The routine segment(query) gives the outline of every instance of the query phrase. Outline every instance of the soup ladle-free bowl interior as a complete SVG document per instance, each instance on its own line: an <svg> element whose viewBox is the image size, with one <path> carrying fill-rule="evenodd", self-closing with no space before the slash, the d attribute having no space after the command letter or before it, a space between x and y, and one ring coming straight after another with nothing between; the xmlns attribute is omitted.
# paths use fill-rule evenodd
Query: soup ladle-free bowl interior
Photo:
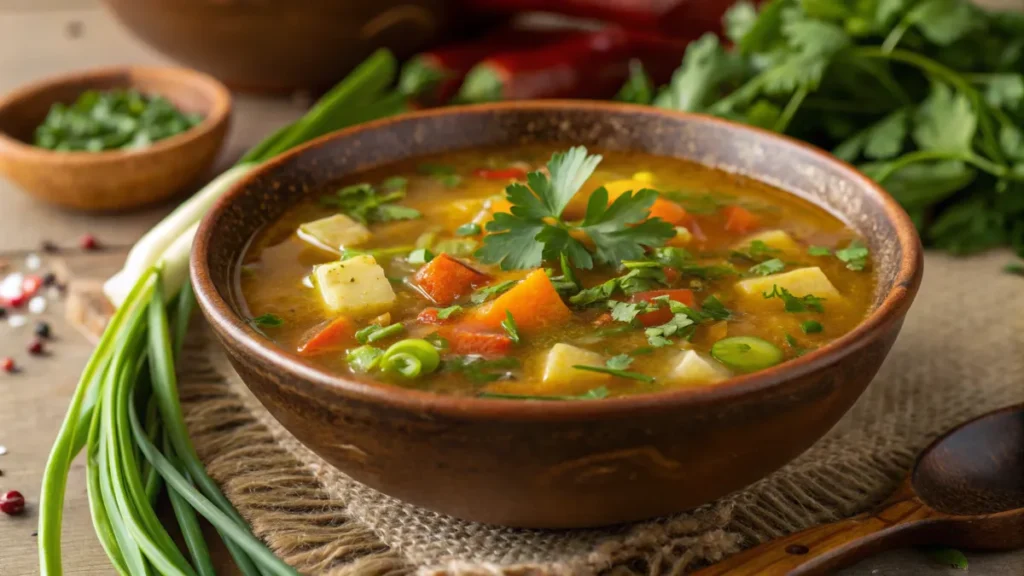
<svg viewBox="0 0 1024 576"><path fill-rule="evenodd" d="M593 526L658 516L693 508L756 481L803 452L835 424L870 382L892 345L920 282L921 247L911 222L895 201L863 175L819 150L775 134L706 117L611 103L542 101L441 109L404 115L337 132L264 165L233 187L202 220L192 254L192 278L198 301L238 373L261 402L300 441L353 478L397 498L464 519L512 526L550 528ZM521 144L583 145L610 151L632 151L690 160L747 175L804 198L837 216L867 239L879 288L868 317L850 333L791 362L712 386L585 402L536 402L444 396L418 390L375 384L323 370L274 344L247 323L236 284L240 258L254 234L308 194L356 172L410 158L469 148Z"/></svg>

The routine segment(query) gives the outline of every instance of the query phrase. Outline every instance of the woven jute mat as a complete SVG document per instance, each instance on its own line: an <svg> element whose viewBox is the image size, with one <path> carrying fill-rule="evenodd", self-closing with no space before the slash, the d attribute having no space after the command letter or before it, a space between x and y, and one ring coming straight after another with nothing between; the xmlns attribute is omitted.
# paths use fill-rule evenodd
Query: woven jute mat
<svg viewBox="0 0 1024 576"><path fill-rule="evenodd" d="M270 547L287 562L307 574L590 574L678 574L766 540L865 511L888 495L912 464L917 452L940 433L974 416L1024 400L1024 279L1000 272L1010 255L1002 253L961 260L929 253L923 286L898 340L880 372L853 409L818 443L783 469L741 491L692 512L658 520L594 530L546 531L511 529L469 523L414 507L358 484L303 447L271 417L245 388L204 329L191 341L182 365L181 394L191 435L212 476Z"/></svg>

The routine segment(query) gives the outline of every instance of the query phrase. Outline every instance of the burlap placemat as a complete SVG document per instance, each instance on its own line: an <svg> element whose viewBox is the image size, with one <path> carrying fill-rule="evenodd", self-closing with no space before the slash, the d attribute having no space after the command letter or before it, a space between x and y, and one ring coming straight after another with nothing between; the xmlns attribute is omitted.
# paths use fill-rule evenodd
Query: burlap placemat
<svg viewBox="0 0 1024 576"><path fill-rule="evenodd" d="M402 574L411 572L473 574L642 574L681 573L765 540L864 511L884 498L904 475L921 447L948 428L987 411L1024 401L1024 279L1000 272L1010 255L1002 253L962 260L929 253L923 286L899 338L879 374L855 406L828 435L785 468L735 494L693 512L659 520L595 530L549 531L517 530L468 523L410 506L356 483L304 448L274 421L238 379L205 331L191 342L183 366L181 392L189 428L201 456L224 491L274 551L302 572L312 574Z"/></svg>

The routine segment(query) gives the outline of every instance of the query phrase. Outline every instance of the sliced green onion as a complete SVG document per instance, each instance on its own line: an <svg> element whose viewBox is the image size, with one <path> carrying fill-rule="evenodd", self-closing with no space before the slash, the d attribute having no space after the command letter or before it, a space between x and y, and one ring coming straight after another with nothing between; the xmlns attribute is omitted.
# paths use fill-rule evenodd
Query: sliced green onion
<svg viewBox="0 0 1024 576"><path fill-rule="evenodd" d="M367 373L377 367L384 352L378 348L368 345L364 345L347 352L346 361L350 367L359 372Z"/></svg>
<svg viewBox="0 0 1024 576"><path fill-rule="evenodd" d="M386 371L398 372L407 378L415 378L422 374L430 374L437 370L440 364L440 355L436 347L425 339L405 339L390 346L381 359L381 367Z"/></svg>
<svg viewBox="0 0 1024 576"><path fill-rule="evenodd" d="M434 254L427 248L419 248L409 253L407 260L411 264L421 265L429 262L434 258Z"/></svg>
<svg viewBox="0 0 1024 576"><path fill-rule="evenodd" d="M770 367L780 363L783 359L783 354L781 350L769 342L760 338L749 336L739 336L722 339L716 342L711 349L712 356L724 365L741 372L752 372Z"/></svg>

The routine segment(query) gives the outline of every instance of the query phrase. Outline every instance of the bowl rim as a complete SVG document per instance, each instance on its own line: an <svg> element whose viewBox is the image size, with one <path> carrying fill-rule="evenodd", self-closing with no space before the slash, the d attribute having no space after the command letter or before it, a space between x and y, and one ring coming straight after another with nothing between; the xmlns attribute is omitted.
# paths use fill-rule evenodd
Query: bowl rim
<svg viewBox="0 0 1024 576"><path fill-rule="evenodd" d="M210 94L210 110L199 124L179 134L159 140L144 148L125 150L109 150L97 152L79 151L56 151L42 148L15 138L7 132L0 130L0 154L6 154L26 160L81 165L105 162L115 162L157 153L185 146L212 134L229 118L232 108L232 98L230 90L223 84L208 74L184 67L130 65L126 66L110 66L54 75L24 84L0 97L0 114L14 104L35 98L42 92L61 86L78 87L87 82L110 78L127 77L124 87L134 87L134 78L150 76L167 76L170 83L192 88L204 94ZM79 94L87 89L82 87Z"/></svg>
<svg viewBox="0 0 1024 576"><path fill-rule="evenodd" d="M889 325L902 320L919 287L924 267L920 240L908 215L888 193L850 165L809 144L770 131L700 114L671 111L647 106L610 102L570 100L535 100L456 106L407 113L364 123L325 135L260 165L235 183L210 209L199 224L190 259L190 276L200 307L215 330L246 353L288 375L295 388L306 394L325 393L336 398L347 398L419 413L428 413L469 420L528 421L577 420L671 410L682 406L708 405L769 389L784 387L786 383L836 363L873 341ZM211 276L208 255L217 220L229 210L234 199L260 177L312 149L336 139L387 129L394 122L454 115L498 113L513 109L537 112L583 109L594 112L642 114L671 117L703 124L719 124L773 139L781 146L794 147L831 164L845 178L869 193L877 194L887 219L895 226L902 255L891 290L874 310L848 333L807 354L762 371L733 377L715 386L677 389L589 401L557 400L535 402L446 395L385 384L373 384L323 370L294 353L286 351L248 325L215 286Z"/></svg>

